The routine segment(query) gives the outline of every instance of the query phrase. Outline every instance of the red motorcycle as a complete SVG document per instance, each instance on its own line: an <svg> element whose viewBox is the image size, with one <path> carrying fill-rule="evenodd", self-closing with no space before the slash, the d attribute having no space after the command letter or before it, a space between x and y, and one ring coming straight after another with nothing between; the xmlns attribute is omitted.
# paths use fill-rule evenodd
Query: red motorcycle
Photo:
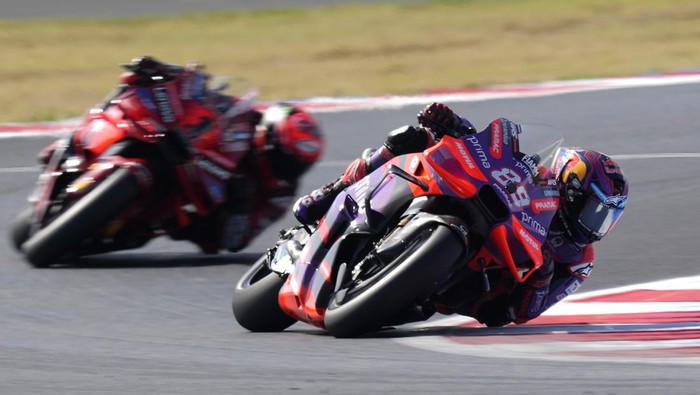
<svg viewBox="0 0 700 395"><path fill-rule="evenodd" d="M513 286L524 281L543 264L542 248L549 225L558 207L559 193L556 184L540 166L562 141L551 130L532 128L525 132L520 125L503 119L495 121L483 132L465 135L455 131L424 152L398 156L339 194L326 214L315 227L296 227L282 232L280 240L241 277L234 288L232 305L234 317L242 327L254 332L281 331L298 321L319 327L338 337L356 336L386 326L426 319L438 309L437 303L455 287L467 291L475 300L487 294L506 278ZM542 150L529 149L521 144L521 132L536 146Z"/></svg>
<svg viewBox="0 0 700 395"><path fill-rule="evenodd" d="M163 235L189 240L212 253L214 248L207 246L213 236L209 221L228 199L232 180L247 157L245 141L253 137L255 112L251 105L253 93L236 97L223 94L226 85L210 87L209 76L196 66L190 69L154 62L147 58L140 58L132 64L122 65L127 69L117 90L100 106L88 111L75 133L55 144L45 157L46 166L29 201L30 205L14 219L10 238L33 266L40 267L48 266L67 256L73 257L139 247L154 238Z"/></svg>

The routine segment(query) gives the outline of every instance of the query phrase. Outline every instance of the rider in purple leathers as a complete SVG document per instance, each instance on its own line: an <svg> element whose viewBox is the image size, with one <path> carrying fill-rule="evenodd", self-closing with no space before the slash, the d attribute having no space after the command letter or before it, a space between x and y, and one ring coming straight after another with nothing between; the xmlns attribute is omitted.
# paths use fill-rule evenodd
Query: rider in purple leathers
<svg viewBox="0 0 700 395"><path fill-rule="evenodd" d="M510 323L522 324L537 317L550 307L578 289L588 277L594 263L594 249L592 244L607 235L623 213L628 193L628 183L618 164L607 155L594 151L575 148L563 148L558 151L552 168L541 171L557 181L560 193L560 204L549 227L546 242L543 247L544 264L524 282L515 286L506 278L503 283L484 295L475 296L465 287L453 287L433 301L438 312L448 314L455 313L473 317L487 326L501 326ZM474 126L467 120L458 116L443 103L431 103L417 115L420 127L406 127L390 132L384 145L376 150L366 150L361 157L352 162L340 178L300 198L294 205L294 214L302 224L311 224L320 220L340 192L395 156L421 151L433 145L437 139L451 131L467 134L477 133Z"/></svg>

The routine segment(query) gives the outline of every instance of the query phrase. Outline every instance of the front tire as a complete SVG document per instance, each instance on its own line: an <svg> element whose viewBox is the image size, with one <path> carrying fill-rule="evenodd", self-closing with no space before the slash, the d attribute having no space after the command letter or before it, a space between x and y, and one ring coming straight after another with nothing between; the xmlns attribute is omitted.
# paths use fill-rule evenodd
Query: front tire
<svg viewBox="0 0 700 395"><path fill-rule="evenodd" d="M232 304L233 315L238 323L247 330L254 332L277 332L282 331L294 324L296 320L284 313L279 305L278 298L279 293L287 277L281 277L269 269L266 264L267 256L263 254L239 280L234 288Z"/></svg>
<svg viewBox="0 0 700 395"><path fill-rule="evenodd" d="M118 169L48 225L40 230L25 242L22 247L28 261L35 267L45 267L54 263L59 259L79 246L82 241L114 218L130 205L139 195L141 191L135 176L126 169Z"/></svg>
<svg viewBox="0 0 700 395"><path fill-rule="evenodd" d="M12 244L18 252L22 251L22 246L29 238L34 205L31 205L24 208L12 221L10 225L10 239Z"/></svg>
<svg viewBox="0 0 700 395"><path fill-rule="evenodd" d="M336 337L352 337L376 329L390 322L408 308L427 299L435 290L464 252L464 243L453 231L442 225L436 225L430 228L425 228L406 242L407 246L406 250L394 257L384 268L368 277L342 288L332 297L324 317L325 326L328 332Z"/></svg>

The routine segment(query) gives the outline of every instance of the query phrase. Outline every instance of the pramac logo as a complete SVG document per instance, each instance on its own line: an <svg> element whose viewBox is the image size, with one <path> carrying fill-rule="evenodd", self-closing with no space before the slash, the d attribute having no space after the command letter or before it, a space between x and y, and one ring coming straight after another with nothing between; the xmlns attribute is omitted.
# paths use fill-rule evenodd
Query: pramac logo
<svg viewBox="0 0 700 395"><path fill-rule="evenodd" d="M559 203L559 198L544 198L542 199L537 199L532 201L531 206L534 213L538 214L544 211L557 211Z"/></svg>
<svg viewBox="0 0 700 395"><path fill-rule="evenodd" d="M500 119L491 123L491 139L490 152L493 157L500 160L502 153L502 146L503 142L502 137L502 131Z"/></svg>

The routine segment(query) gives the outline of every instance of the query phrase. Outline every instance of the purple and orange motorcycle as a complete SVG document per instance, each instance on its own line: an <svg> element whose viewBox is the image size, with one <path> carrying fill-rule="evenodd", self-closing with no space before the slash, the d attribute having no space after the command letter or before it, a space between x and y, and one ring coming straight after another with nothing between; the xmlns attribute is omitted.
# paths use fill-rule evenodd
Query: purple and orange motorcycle
<svg viewBox="0 0 700 395"><path fill-rule="evenodd" d="M234 316L240 325L253 332L281 331L300 321L322 328L337 338L356 336L390 326L427 319L437 310L436 301L454 286L465 287L465 277L474 295L485 294L506 275L514 285L524 281L543 264L542 247L551 221L559 205L559 193L553 179L547 174L545 161L552 159L562 140L555 134L499 118L480 133L463 134L450 132L424 152L397 156L339 194L325 215L315 227L299 226L281 232L280 240L245 273L235 286L232 305ZM523 141L543 149L528 151Z"/></svg>

